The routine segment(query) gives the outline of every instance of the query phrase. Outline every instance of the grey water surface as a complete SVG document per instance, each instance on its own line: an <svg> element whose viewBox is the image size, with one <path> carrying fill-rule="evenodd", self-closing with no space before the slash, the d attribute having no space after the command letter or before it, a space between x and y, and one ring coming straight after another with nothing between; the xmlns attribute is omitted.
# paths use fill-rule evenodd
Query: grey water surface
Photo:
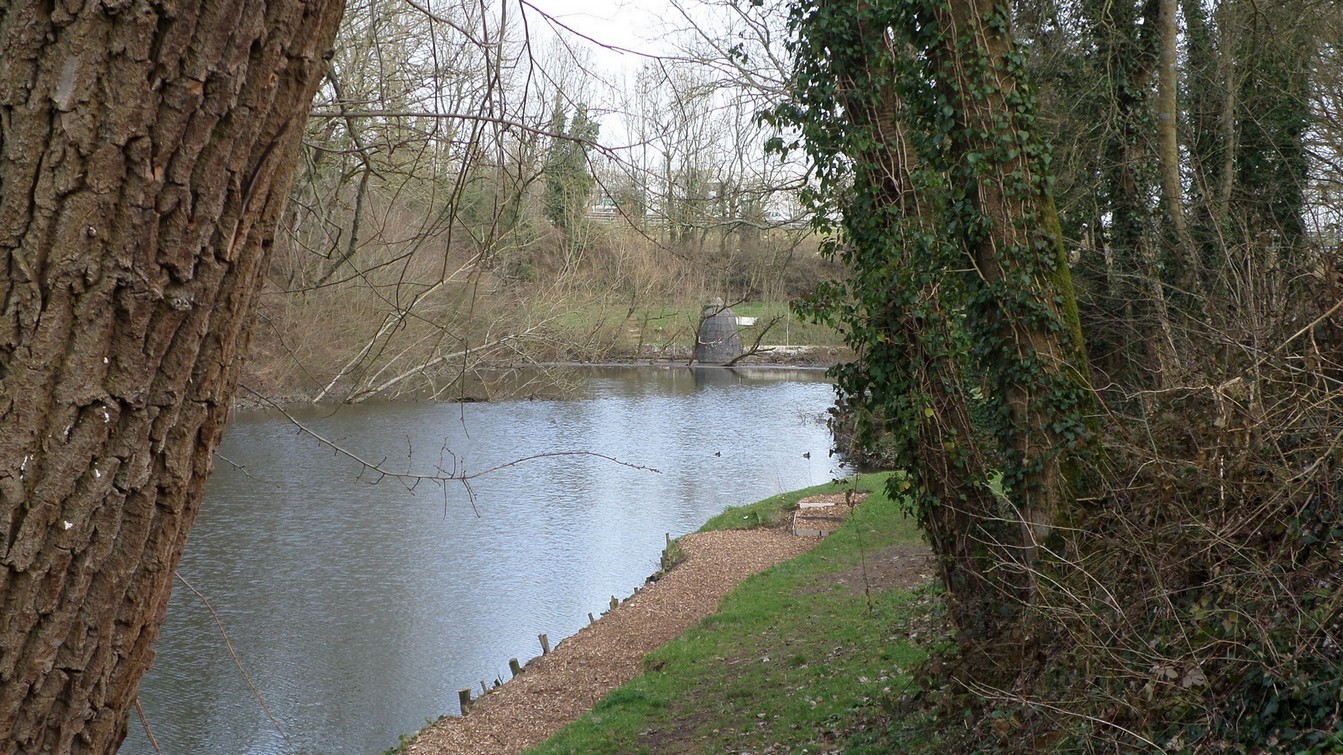
<svg viewBox="0 0 1343 755"><path fill-rule="evenodd" d="M248 675L285 732L282 737L249 690L203 601L178 583L157 648L157 661L141 686L140 700L162 752L200 755L380 753L431 719L457 710L457 689L508 676L508 658L526 660L540 653L537 634L547 632L552 644L577 631L614 596L627 597L657 568L665 534L684 535L723 509L841 475L822 419L833 394L822 373L792 370L692 370L684 368L614 368L586 371L571 398L458 404L396 403L304 412L307 426L367 460L395 470L476 472L536 454L582 451L613 457L623 464L591 456L550 456L527 461L462 484L405 483L376 475L314 441L278 414L237 413L230 428L179 572L216 610ZM122 755L154 752L134 715Z"/></svg>

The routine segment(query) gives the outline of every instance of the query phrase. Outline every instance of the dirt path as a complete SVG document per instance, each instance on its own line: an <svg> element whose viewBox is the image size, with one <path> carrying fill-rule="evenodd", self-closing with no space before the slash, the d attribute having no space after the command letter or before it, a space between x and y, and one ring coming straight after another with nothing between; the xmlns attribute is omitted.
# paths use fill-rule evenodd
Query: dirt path
<svg viewBox="0 0 1343 755"><path fill-rule="evenodd" d="M498 755L519 753L545 740L592 708L606 694L642 672L642 657L679 635L715 610L726 593L748 576L807 551L820 541L813 538L800 538L775 530L737 530L694 534L679 540L687 560L599 620L559 644L550 654L533 660L522 674L478 701L469 716L444 719L421 732L406 750L417 755Z"/></svg>

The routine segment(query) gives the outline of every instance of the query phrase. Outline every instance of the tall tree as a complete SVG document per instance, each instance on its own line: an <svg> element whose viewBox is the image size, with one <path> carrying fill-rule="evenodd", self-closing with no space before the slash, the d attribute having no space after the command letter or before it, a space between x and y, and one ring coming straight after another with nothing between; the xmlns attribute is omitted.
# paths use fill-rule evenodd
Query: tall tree
<svg viewBox="0 0 1343 755"><path fill-rule="evenodd" d="M15 0L0 10L0 234L0 520L0 752L111 752L122 742L139 680L149 666L178 561L198 508L247 345L257 293L303 132L303 117L316 87L344 4L339 0L202 0L166 3L120 0L78 5Z"/></svg>
<svg viewBox="0 0 1343 755"><path fill-rule="evenodd" d="M551 149L545 168L546 180L545 214L556 227L571 232L582 218L595 183L589 163L588 148L599 135L599 125L589 120L585 105L578 105L571 120L567 118L561 97L557 96L550 127Z"/></svg>
<svg viewBox="0 0 1343 755"><path fill-rule="evenodd" d="M839 369L842 395L866 417L890 421L899 465L909 470L916 507L931 536L961 638L969 647L999 635L1009 626L1015 607L1031 598L1029 571L1056 523L1072 518L1080 455L1091 434L1084 415L1092 408L1088 371L1048 169L1048 157L1035 122L1035 101L1024 79L1023 57L1011 39L1009 6L1000 2L887 2L795 4L797 99L776 112L779 121L798 127L818 177L815 202L823 220L835 214L840 234L830 248L852 268L852 280L813 302L813 312L843 324L863 363ZM987 470L1001 470L1007 494L1002 502L989 491Z"/></svg>
<svg viewBox="0 0 1343 755"><path fill-rule="evenodd" d="M1189 165L1195 210L1190 224L1216 297L1243 298L1237 287L1233 247L1271 246L1283 253L1273 255L1283 263L1302 264L1299 251L1305 241L1307 216L1306 197L1310 157L1306 142L1312 125L1311 100L1312 80L1329 74L1320 64L1333 4L1302 0L1266 5L1240 0L1224 0L1209 13L1200 3L1187 0L1182 4L1189 50L1185 85L1188 91Z"/></svg>
<svg viewBox="0 0 1343 755"><path fill-rule="evenodd" d="M943 112L952 111L945 125L952 225L976 275L967 302L974 349L987 377L992 402L1000 408L993 413L992 432L1001 444L1003 476L1022 525L1020 553L1028 565L1058 522L1074 520L1073 501L1082 478L1078 454L1088 441L1087 413L1093 411L1089 371L1065 247L1052 192L1047 147L1039 139L1034 96L1025 78L1024 56L1012 36L1010 4L999 0L951 0L933 6L932 16L917 19L937 30L929 42L925 75L934 82Z"/></svg>
<svg viewBox="0 0 1343 755"><path fill-rule="evenodd" d="M1168 214L1179 238L1186 238L1179 175L1177 130L1178 112L1175 105L1174 10L1169 0L1087 2L1083 8L1087 37L1102 54L1085 64L1103 85L1099 90L1101 101L1095 104L1105 116L1097 152L1102 155L1101 214L1105 218L1102 234L1108 258L1106 279L1111 311L1110 322L1142 322L1143 328L1123 328L1117 338L1113 371L1155 382L1174 378L1181 373L1163 277L1159 269L1156 209L1150 200L1159 174ZM1154 80L1158 83L1159 98L1152 95Z"/></svg>
<svg viewBox="0 0 1343 755"><path fill-rule="evenodd" d="M799 100L813 107L807 129L808 148L823 187L843 188L838 240L829 250L847 263L851 276L813 301L817 314L846 326L859 360L836 367L837 385L864 436L883 426L907 475L896 483L912 487L920 519L933 543L953 620L964 637L986 638L1000 631L999 597L1013 589L997 565L1012 555L989 544L1003 541L997 503L987 483L989 456L979 445L969 388L972 368L964 346L964 327L954 312L963 303L965 277L957 274L962 253L945 232L947 184L919 149L929 144L916 130L914 106L901 101L896 58L904 40L884 33L899 21L890 4L829 2L818 7L818 24L795 51L804 75Z"/></svg>
<svg viewBox="0 0 1343 755"><path fill-rule="evenodd" d="M1161 166L1163 203L1177 243L1182 247L1182 257L1193 252L1184 206L1179 144L1178 71L1178 45L1177 0L1160 0L1158 14L1159 59L1157 119L1158 149ZM1189 276L1194 277L1198 275L1197 265L1190 264Z"/></svg>
<svg viewBox="0 0 1343 755"><path fill-rule="evenodd" d="M1236 188L1231 195L1243 219L1242 239L1258 240L1261 235L1273 236L1289 247L1298 248L1305 240L1305 191L1308 163L1304 140L1310 124L1310 83L1317 52L1320 8L1307 0L1292 0L1260 9L1252 6L1241 12L1242 26L1231 31L1238 43L1237 57L1254 63L1240 66L1241 76L1234 82L1237 89Z"/></svg>

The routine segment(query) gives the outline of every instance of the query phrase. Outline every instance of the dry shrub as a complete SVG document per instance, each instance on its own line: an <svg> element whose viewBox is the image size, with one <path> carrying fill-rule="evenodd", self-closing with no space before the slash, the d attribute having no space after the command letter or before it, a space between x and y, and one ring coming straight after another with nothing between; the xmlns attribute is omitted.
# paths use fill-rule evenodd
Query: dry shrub
<svg viewBox="0 0 1343 755"><path fill-rule="evenodd" d="M585 221L566 231L524 211L509 228L491 217L444 227L408 200L371 192L364 200L365 211L355 254L342 244L352 228L334 229L310 214L294 213L277 245L244 378L244 386L270 398L341 400L404 396L454 398L464 376L481 367L549 362L683 357L681 345L692 343L696 321L657 311L696 312L708 300L786 299L837 273L816 255L815 244L802 231L728 232L705 230L678 244L667 244L667 230L655 225L641 230L625 222Z"/></svg>
<svg viewBox="0 0 1343 755"><path fill-rule="evenodd" d="M328 388L328 400L357 397L437 358L476 346L483 348L516 325L521 333L527 325L517 323L509 298L496 277L481 264L465 233L435 237L416 236L414 226L398 228L405 243L371 243L361 248L358 257L329 275L321 260L307 259L310 270L293 273L294 255L281 247L276 257L286 268L272 271L262 295L258 320L243 384L270 398L310 397ZM391 385L388 394L444 391L443 376L430 369L422 376L407 377ZM383 228L381 234L395 238L398 233ZM460 370L469 363L447 361Z"/></svg>
<svg viewBox="0 0 1343 755"><path fill-rule="evenodd" d="M1100 510L1067 540L1077 569L1057 569L1062 581L1042 592L1040 628L1055 635L1052 679L1043 679L1051 707L1074 712L1089 742L1111 742L1119 752L1139 744L1127 729L1167 748L1213 752L1338 744L1343 664L1339 641L1343 634L1339 585L1343 560L1343 519L1339 507L1337 432L1339 406L1299 380L1300 374L1282 364L1263 367L1253 389L1234 382L1181 391L1167 398L1155 422L1126 422L1111 438L1110 455L1116 472L1125 474Z"/></svg>
<svg viewBox="0 0 1343 755"><path fill-rule="evenodd" d="M1272 318L1260 307L1251 323L1224 309L1209 316L1220 327L1185 345L1200 368L1178 384L1144 391L1108 390L1106 495L1088 504L1084 520L1047 543L1049 555L1036 570L1037 598L1018 631L995 650L972 660L952 654L940 656L929 678L944 715L970 716L948 736L973 751L1343 753L1343 400L1343 329L1334 306L1343 300L1333 277L1304 277ZM961 675L956 664L1001 664ZM990 680L970 685L957 679Z"/></svg>

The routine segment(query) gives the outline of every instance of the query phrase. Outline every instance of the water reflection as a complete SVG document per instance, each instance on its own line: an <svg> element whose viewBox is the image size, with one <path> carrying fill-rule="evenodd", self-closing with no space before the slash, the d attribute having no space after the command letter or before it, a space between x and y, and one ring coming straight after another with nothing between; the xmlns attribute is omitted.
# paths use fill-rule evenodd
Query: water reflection
<svg viewBox="0 0 1343 755"><path fill-rule="evenodd" d="M357 454L398 471L476 473L528 455L581 450L660 470L657 474L588 456L545 457L447 488L380 480L320 446L282 419L255 414L236 417L221 452L240 468L219 462L180 572L214 602L248 671L289 736L276 733L237 672L208 611L193 594L177 590L158 646L159 658L140 694L160 745L168 753L379 753L430 718L456 709L456 689L507 675L507 659L538 654L536 634L547 631L553 642L576 631L614 595L627 596L656 568L665 533L686 534L722 508L827 479L839 472L827 459L828 438L821 419L832 393L816 372L674 369L592 370L570 399L345 407L333 414L309 413L303 421ZM122 753L153 752L135 725Z"/></svg>

